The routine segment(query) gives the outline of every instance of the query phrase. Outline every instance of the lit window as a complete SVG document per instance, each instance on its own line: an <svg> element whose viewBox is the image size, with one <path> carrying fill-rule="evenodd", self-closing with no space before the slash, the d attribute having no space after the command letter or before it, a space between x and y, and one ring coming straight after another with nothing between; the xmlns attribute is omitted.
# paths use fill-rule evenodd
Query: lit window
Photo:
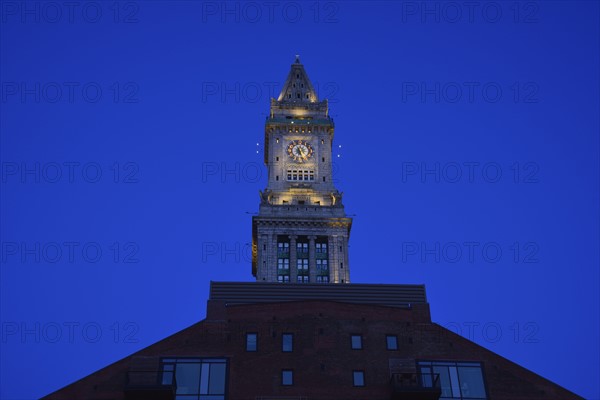
<svg viewBox="0 0 600 400"><path fill-rule="evenodd" d="M387 335L386 337L386 341L387 349L390 350L397 350L398 348L397 336L393 335Z"/></svg>
<svg viewBox="0 0 600 400"><path fill-rule="evenodd" d="M285 386L289 386L293 385L293 371L291 370L282 370L281 381L282 382L281 384Z"/></svg>
<svg viewBox="0 0 600 400"><path fill-rule="evenodd" d="M246 336L246 351L251 352L256 352L257 350L257 333L247 333Z"/></svg>
<svg viewBox="0 0 600 400"><path fill-rule="evenodd" d="M467 362L418 361L419 374L424 387L429 387L440 386L442 393L440 399L469 399L486 400L487 396L482 371L481 363Z"/></svg>
<svg viewBox="0 0 600 400"><path fill-rule="evenodd" d="M316 282L319 283L328 283L329 281L329 276L317 276L316 278Z"/></svg>
<svg viewBox="0 0 600 400"><path fill-rule="evenodd" d="M289 242L278 242L278 251L284 253L289 253Z"/></svg>
<svg viewBox="0 0 600 400"><path fill-rule="evenodd" d="M278 269L283 270L289 270L289 259L287 258L278 258Z"/></svg>
<svg viewBox="0 0 600 400"><path fill-rule="evenodd" d="M297 282L300 283L308 283L309 281L309 276L307 275L298 275L297 278Z"/></svg>
<svg viewBox="0 0 600 400"><path fill-rule="evenodd" d="M357 370L353 371L353 385L356 386L360 387L365 386L364 379L364 371L355 371Z"/></svg>
<svg viewBox="0 0 600 400"><path fill-rule="evenodd" d="M298 272L299 274L303 274L307 273L308 269L308 264L309 260L306 258L298 258L297 261L297 266Z"/></svg>
<svg viewBox="0 0 600 400"><path fill-rule="evenodd" d="M292 352L293 350L293 334L289 333L284 333L282 336L282 351L285 352Z"/></svg>
<svg viewBox="0 0 600 400"><path fill-rule="evenodd" d="M176 398L209 398L212 400L224 400L225 396L225 386L227 370L227 362L225 359L195 358L179 358L175 359L162 359L162 379L161 381L163 385L173 385L176 381Z"/></svg>
<svg viewBox="0 0 600 400"><path fill-rule="evenodd" d="M314 181L315 179L315 175L314 170L292 169L288 169L286 174L288 182L289 181Z"/></svg>
<svg viewBox="0 0 600 400"><path fill-rule="evenodd" d="M362 349L362 336L360 335L352 335L351 338L351 348L354 349Z"/></svg>
<svg viewBox="0 0 600 400"><path fill-rule="evenodd" d="M298 242L297 245L297 251L300 252L308 252L308 243L302 242Z"/></svg>
<svg viewBox="0 0 600 400"><path fill-rule="evenodd" d="M315 246L316 253L327 253L327 243L316 243Z"/></svg>

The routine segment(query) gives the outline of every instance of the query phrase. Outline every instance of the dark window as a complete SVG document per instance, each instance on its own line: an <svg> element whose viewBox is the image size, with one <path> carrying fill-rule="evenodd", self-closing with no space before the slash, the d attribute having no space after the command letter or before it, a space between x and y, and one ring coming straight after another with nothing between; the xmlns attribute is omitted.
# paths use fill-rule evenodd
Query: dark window
<svg viewBox="0 0 600 400"><path fill-rule="evenodd" d="M285 352L292 352L293 350L293 334L289 333L284 333L282 336L282 351Z"/></svg>
<svg viewBox="0 0 600 400"><path fill-rule="evenodd" d="M353 385L359 387L365 386L364 379L364 371L359 371L355 370L354 372L353 370Z"/></svg>
<svg viewBox="0 0 600 400"><path fill-rule="evenodd" d="M253 352L257 351L257 333L247 333L246 336L246 351Z"/></svg>
<svg viewBox="0 0 600 400"><path fill-rule="evenodd" d="M387 349L390 350L397 350L398 348L397 336L393 335L387 335L386 337L386 341Z"/></svg>
<svg viewBox="0 0 600 400"><path fill-rule="evenodd" d="M293 371L291 370L282 370L281 380L281 384L286 386L290 386L293 385Z"/></svg>
<svg viewBox="0 0 600 400"><path fill-rule="evenodd" d="M176 359L162 359L162 385L173 385L176 381L176 398L186 399L203 398L214 400L224 400L225 396L225 386L227 370L225 359L193 358L180 358Z"/></svg>
<svg viewBox="0 0 600 400"><path fill-rule="evenodd" d="M351 338L351 348L354 349L362 349L362 336L360 335L352 335Z"/></svg>
<svg viewBox="0 0 600 400"><path fill-rule="evenodd" d="M276 161L279 161L279 157L276 157Z"/></svg>
<svg viewBox="0 0 600 400"><path fill-rule="evenodd" d="M442 393L440 399L468 399L487 400L486 390L482 372L482 367L480 363L468 362L421 361L417 363L423 387L432 387L439 383Z"/></svg>

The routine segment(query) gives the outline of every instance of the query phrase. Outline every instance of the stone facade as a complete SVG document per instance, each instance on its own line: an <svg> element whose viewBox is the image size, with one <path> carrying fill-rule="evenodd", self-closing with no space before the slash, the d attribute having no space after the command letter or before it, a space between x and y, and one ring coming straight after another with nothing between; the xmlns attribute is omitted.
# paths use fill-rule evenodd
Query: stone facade
<svg viewBox="0 0 600 400"><path fill-rule="evenodd" d="M320 101L300 61L296 58L278 99L271 99L270 113L265 124L265 163L268 169L268 186L261 194L261 202L258 215L253 218L253 274L260 282L299 282L350 283L348 247L352 219L345 215L341 193L334 187L332 176L332 147L334 132L334 123L328 112L328 100ZM308 257L308 265L298 264L299 240L307 246L308 252L301 255ZM278 245L283 242L287 243L287 251L283 254ZM285 264L278 259L283 257L287 259Z"/></svg>

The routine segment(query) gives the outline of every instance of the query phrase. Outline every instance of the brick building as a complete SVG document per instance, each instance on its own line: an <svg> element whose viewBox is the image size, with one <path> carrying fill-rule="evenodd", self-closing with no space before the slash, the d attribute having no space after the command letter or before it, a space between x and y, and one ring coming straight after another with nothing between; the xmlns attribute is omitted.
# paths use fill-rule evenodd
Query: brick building
<svg viewBox="0 0 600 400"><path fill-rule="evenodd" d="M320 101L300 61L296 57L279 98L271 100L271 110L265 125L265 161L269 172L268 187L262 192L259 213L252 220L253 253L252 272L258 282L212 282L204 320L49 395L45 399L67 400L176 399L180 400L305 399L490 399L494 400L545 399L567 400L581 397L432 322L423 285L350 284L348 244L352 219L345 215L341 194L331 182L334 123L329 115L327 100Z"/></svg>

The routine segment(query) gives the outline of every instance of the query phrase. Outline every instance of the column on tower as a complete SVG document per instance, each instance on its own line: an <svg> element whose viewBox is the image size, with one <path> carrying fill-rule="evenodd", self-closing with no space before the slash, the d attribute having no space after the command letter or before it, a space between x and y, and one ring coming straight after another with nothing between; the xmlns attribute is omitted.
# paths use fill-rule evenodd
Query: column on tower
<svg viewBox="0 0 600 400"><path fill-rule="evenodd" d="M308 251L309 249L309 262L308 266L309 270L309 282L316 282L316 255L315 251L316 247L315 245L315 241L317 237L313 235L308 236L309 242Z"/></svg>
<svg viewBox="0 0 600 400"><path fill-rule="evenodd" d="M341 274L344 283L350 283L348 256L347 248L348 240L347 236L339 236L338 246L340 247L340 264Z"/></svg>
<svg viewBox="0 0 600 400"><path fill-rule="evenodd" d="M297 235L291 235L289 236L290 244L290 266L291 264L290 273L290 280L293 282L297 282L297 254L296 247Z"/></svg>
<svg viewBox="0 0 600 400"><path fill-rule="evenodd" d="M328 241L330 245L331 250L329 254L329 260L331 267L333 278L333 283L340 283L343 276L341 273L339 266L338 248L337 243L337 236L333 235L328 237Z"/></svg>

